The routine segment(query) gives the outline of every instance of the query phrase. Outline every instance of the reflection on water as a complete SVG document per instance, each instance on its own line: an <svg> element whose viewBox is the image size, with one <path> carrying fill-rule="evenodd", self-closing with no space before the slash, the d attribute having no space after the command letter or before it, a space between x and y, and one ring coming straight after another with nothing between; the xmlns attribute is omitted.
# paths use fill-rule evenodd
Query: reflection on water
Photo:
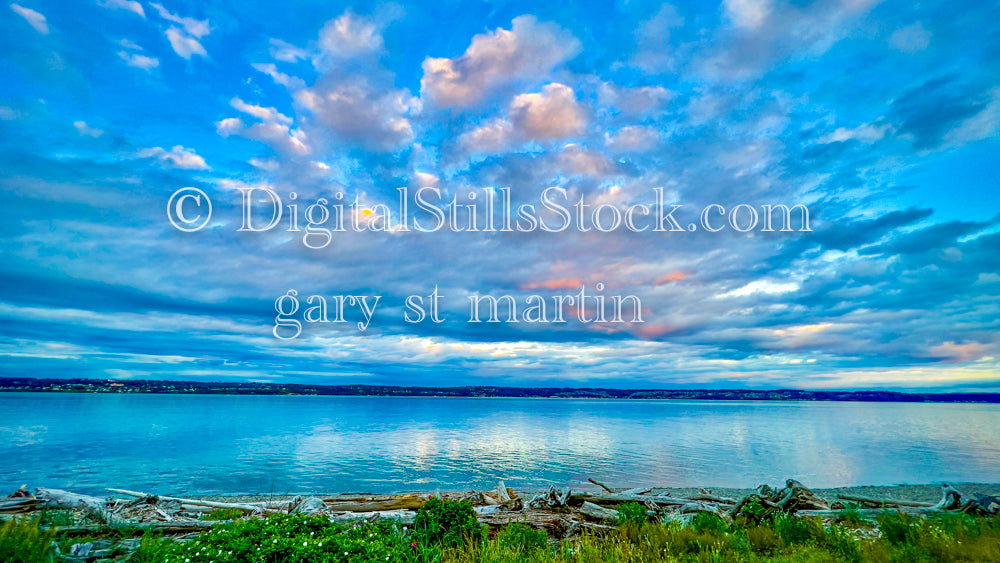
<svg viewBox="0 0 1000 563"><path fill-rule="evenodd" d="M492 487L499 478L516 488L537 489L552 483L574 485L592 475L612 484L662 486L753 486L794 477L814 487L867 484L923 483L943 480L1000 482L1000 406L973 404L647 401L339 397L128 395L0 393L0 493L25 483L99 494L110 487L188 494L329 491L461 490Z"/></svg>

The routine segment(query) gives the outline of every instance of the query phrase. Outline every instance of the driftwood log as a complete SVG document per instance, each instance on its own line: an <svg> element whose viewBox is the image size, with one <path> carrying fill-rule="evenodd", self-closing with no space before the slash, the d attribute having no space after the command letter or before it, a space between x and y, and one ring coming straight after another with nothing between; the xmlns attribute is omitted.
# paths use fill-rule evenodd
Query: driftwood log
<svg viewBox="0 0 1000 563"><path fill-rule="evenodd" d="M82 495L58 489L37 488L35 497L44 502L46 506L56 506L68 508L83 508L104 524L117 525L122 523L122 519L108 509L106 500L92 496Z"/></svg>
<svg viewBox="0 0 1000 563"><path fill-rule="evenodd" d="M233 509L251 512L259 512L263 511L276 512L280 512L281 510L260 505L239 503L230 503L165 496L153 495L146 493L113 488L109 488L106 490L122 495L145 499L156 499L162 501L174 501L193 506L199 506L211 508L226 509Z"/></svg>

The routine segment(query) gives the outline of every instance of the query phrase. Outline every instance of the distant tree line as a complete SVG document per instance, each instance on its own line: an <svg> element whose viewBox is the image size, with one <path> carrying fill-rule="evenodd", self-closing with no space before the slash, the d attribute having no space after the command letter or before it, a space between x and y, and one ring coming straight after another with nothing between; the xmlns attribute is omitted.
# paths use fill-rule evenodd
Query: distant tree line
<svg viewBox="0 0 1000 563"><path fill-rule="evenodd" d="M478 386L446 387L363 385L326 385L258 382L225 382L157 380L91 379L76 378L66 379L20 377L16 378L0 378L0 391L65 392L105 392L191 394L363 396L533 398L653 399L660 400L751 400L774 401L856 401L879 402L959 402L1000 403L1000 393L910 393L876 390L850 391L799 390L793 389L756 390L736 389L638 389Z"/></svg>

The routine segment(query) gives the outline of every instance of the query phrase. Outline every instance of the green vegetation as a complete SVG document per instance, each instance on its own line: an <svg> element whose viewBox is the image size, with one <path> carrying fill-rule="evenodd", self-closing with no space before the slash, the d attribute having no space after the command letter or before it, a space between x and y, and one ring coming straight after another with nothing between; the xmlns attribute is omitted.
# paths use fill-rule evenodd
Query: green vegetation
<svg viewBox="0 0 1000 563"><path fill-rule="evenodd" d="M619 514L618 521L619 525L625 524L631 522L640 526L647 521L647 508L638 502L628 502L620 505L616 508Z"/></svg>
<svg viewBox="0 0 1000 563"><path fill-rule="evenodd" d="M7 563L49 563L49 547L55 536L54 532L40 530L39 520L20 519L7 521L0 527L0 561Z"/></svg>
<svg viewBox="0 0 1000 563"><path fill-rule="evenodd" d="M871 529L860 524L864 521L856 511L848 511L827 528L819 519L780 515L761 524L745 518L735 523L705 512L692 516L688 523L651 524L635 506L623 505L621 523L615 528L598 531L589 530L569 540L550 540L545 533L522 523L512 523L491 535L485 534L468 503L433 499L420 511L413 527L382 521L340 525L323 516L273 515L265 519L248 519L220 525L190 541L176 541L147 532L128 561L132 563L317 563L383 561L422 563L606 562L818 563L831 562L865 563L1000 562L1000 518L977 518L960 513L923 519L913 518L900 513L885 513ZM54 532L41 530L38 519L5 522L0 530L0 561L16 563L49 562ZM62 546L89 540L58 538Z"/></svg>
<svg viewBox="0 0 1000 563"><path fill-rule="evenodd" d="M238 519L245 513L241 510L237 509L228 509L218 508L203 516L202 519L205 520L215 521L234 520Z"/></svg>
<svg viewBox="0 0 1000 563"><path fill-rule="evenodd" d="M479 541L483 535L483 530L478 522L476 514L469 502L445 500L436 497L431 499L419 510L414 522L415 536L427 545L438 544L445 546L458 546Z"/></svg>

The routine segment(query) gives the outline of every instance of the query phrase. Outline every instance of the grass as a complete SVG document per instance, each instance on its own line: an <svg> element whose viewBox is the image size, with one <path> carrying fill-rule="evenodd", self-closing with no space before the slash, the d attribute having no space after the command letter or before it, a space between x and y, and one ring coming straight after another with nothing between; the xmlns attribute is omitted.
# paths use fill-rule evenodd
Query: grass
<svg viewBox="0 0 1000 563"><path fill-rule="evenodd" d="M589 532L570 540L550 540L544 533L517 522L487 535L470 517L470 507L453 501L438 501L420 513L420 526L402 526L387 522L360 523L351 527L333 523L321 516L273 515L265 519L248 519L220 525L190 541L178 542L147 533L142 539L139 548L128 561L136 563L330 563L370 561L393 561L419 563L481 562L486 563L695 562L718 563L818 563L829 562L870 563L1000 562L1000 518L977 518L958 513L919 520L900 513L885 513L871 529L860 527L860 514L848 512L827 528L819 519L782 516L760 523L747 518L734 523L710 514L696 514L687 525L648 523L637 509L626 508L619 526L601 533ZM49 562L49 546L55 538L53 533L41 530L37 519L6 522L0 530L0 561L16 563Z"/></svg>

